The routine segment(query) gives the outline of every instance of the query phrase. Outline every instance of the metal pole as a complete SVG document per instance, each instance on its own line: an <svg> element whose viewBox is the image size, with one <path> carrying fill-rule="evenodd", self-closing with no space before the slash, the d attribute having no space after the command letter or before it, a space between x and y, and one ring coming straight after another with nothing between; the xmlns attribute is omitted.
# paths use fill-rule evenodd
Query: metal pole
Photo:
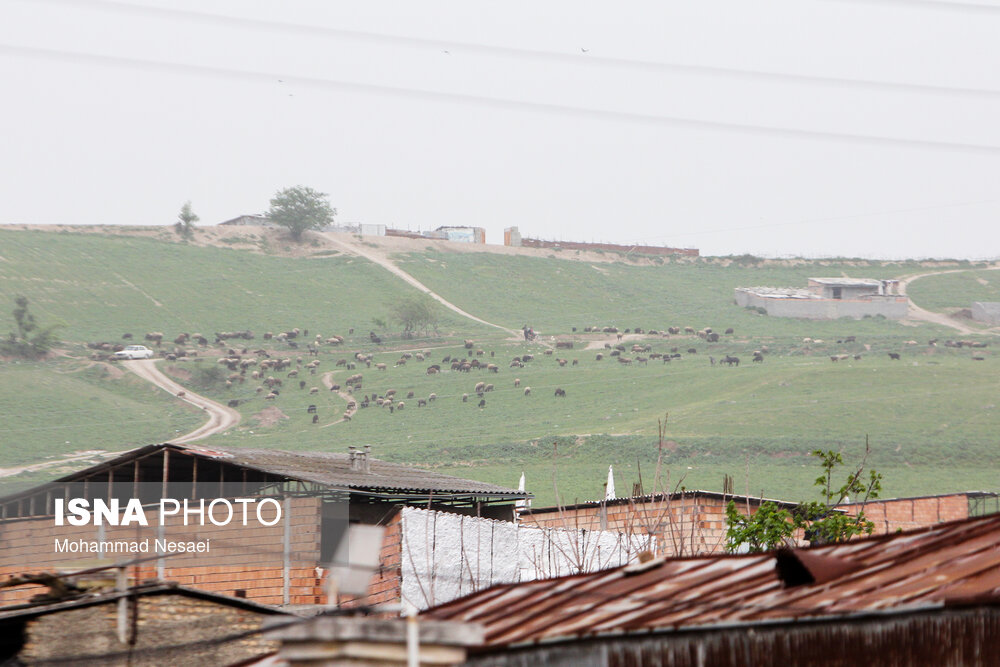
<svg viewBox="0 0 1000 667"><path fill-rule="evenodd" d="M407 604L407 632L406 636L407 658L407 667L419 667L419 629L417 620L416 609L412 604Z"/></svg>

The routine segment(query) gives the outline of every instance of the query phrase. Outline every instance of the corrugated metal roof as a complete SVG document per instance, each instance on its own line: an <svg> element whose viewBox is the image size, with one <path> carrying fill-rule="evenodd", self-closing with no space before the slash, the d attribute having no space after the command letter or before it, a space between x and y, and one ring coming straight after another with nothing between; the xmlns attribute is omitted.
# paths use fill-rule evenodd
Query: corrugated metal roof
<svg viewBox="0 0 1000 667"><path fill-rule="evenodd" d="M645 634L650 632L840 616L974 603L1000 604L1000 515L945 524L917 531L783 553L780 570L778 554L681 558L547 580L497 586L424 612L428 618L482 623L486 629L486 646L519 645L605 635ZM812 583L785 585L804 580Z"/></svg>
<svg viewBox="0 0 1000 667"><path fill-rule="evenodd" d="M320 452L301 452L236 448L200 447L193 445L170 445L204 457L224 460L231 463L298 480L336 487L356 489L374 489L404 491L460 493L496 495L509 495L513 498L526 497L525 493L497 485L454 477L436 472L370 458L370 472L351 469L348 454Z"/></svg>

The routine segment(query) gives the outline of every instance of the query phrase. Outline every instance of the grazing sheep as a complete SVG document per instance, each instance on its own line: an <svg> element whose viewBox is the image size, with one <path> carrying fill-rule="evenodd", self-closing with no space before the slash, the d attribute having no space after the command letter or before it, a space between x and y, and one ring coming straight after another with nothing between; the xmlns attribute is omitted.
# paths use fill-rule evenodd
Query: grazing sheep
<svg viewBox="0 0 1000 667"><path fill-rule="evenodd" d="M739 358L734 356L726 355L720 362L729 366L733 366L734 365L738 367L740 362Z"/></svg>
<svg viewBox="0 0 1000 667"><path fill-rule="evenodd" d="M348 422L352 421L351 420L351 416L349 413L345 412L342 417L343 421Z"/></svg>
<svg viewBox="0 0 1000 667"><path fill-rule="evenodd" d="M486 384L483 390L485 392L490 392L494 390L494 385L492 384Z"/></svg>
<svg viewBox="0 0 1000 667"><path fill-rule="evenodd" d="M576 366L579 364L579 360L578 359L574 359L571 363L572 366Z"/></svg>
<svg viewBox="0 0 1000 667"><path fill-rule="evenodd" d="M227 403L228 407L233 408L235 408L239 406L241 402L239 399L230 399Z"/></svg>
<svg viewBox="0 0 1000 667"><path fill-rule="evenodd" d="M375 366L376 370L381 371L386 371L387 367L387 364L383 363L376 363Z"/></svg>
<svg viewBox="0 0 1000 667"><path fill-rule="evenodd" d="M319 392L319 388L317 387L311 387L309 391L309 394L312 395L316 394Z"/></svg>
<svg viewBox="0 0 1000 667"><path fill-rule="evenodd" d="M555 397L564 397L567 395L566 394L565 390L561 388L557 388L555 391Z"/></svg>
<svg viewBox="0 0 1000 667"><path fill-rule="evenodd" d="M314 424L318 423L318 414L314 414L312 419L312 423Z"/></svg>
<svg viewBox="0 0 1000 667"><path fill-rule="evenodd" d="M474 392L478 394L479 393L483 392L484 388L485 388L486 384L485 382L479 382L475 385L474 390Z"/></svg>
<svg viewBox="0 0 1000 667"><path fill-rule="evenodd" d="M517 388L520 386L520 380L519 378L515 378L514 383L514 387Z"/></svg>
<svg viewBox="0 0 1000 667"><path fill-rule="evenodd" d="M900 354L898 353L893 352L889 352L888 355L891 360L900 360Z"/></svg>
<svg viewBox="0 0 1000 667"><path fill-rule="evenodd" d="M603 358L603 354L601 353L597 353L596 356L596 361L601 361Z"/></svg>
<svg viewBox="0 0 1000 667"><path fill-rule="evenodd" d="M415 392L411 390L411 391L408 392L406 396L407 399L411 399L414 398L415 394Z"/></svg>
<svg viewBox="0 0 1000 667"><path fill-rule="evenodd" d="M182 398L186 396L186 392L185 391L181 391L176 394L176 395L178 398Z"/></svg>
<svg viewBox="0 0 1000 667"><path fill-rule="evenodd" d="M734 333L734 329L731 327L730 327L726 329L724 333L728 335L732 335Z"/></svg>
<svg viewBox="0 0 1000 667"><path fill-rule="evenodd" d="M472 349L474 345L474 341L466 339L465 341L464 339L464 347L467 349Z"/></svg>
<svg viewBox="0 0 1000 667"><path fill-rule="evenodd" d="M486 404L486 400L485 399L481 399L478 405L479 408L485 408Z"/></svg>
<svg viewBox="0 0 1000 667"><path fill-rule="evenodd" d="M697 349L695 348L688 348L687 351L688 354L695 354L697 353Z"/></svg>
<svg viewBox="0 0 1000 667"><path fill-rule="evenodd" d="M525 387L524 391L524 395L527 396L531 394L531 388L529 387Z"/></svg>
<svg viewBox="0 0 1000 667"><path fill-rule="evenodd" d="M470 396L466 393L463 393L462 396L462 402L467 402L469 397Z"/></svg>
<svg viewBox="0 0 1000 667"><path fill-rule="evenodd" d="M564 367L568 362L568 360L559 358L561 359L556 360L558 364L560 367Z"/></svg>
<svg viewBox="0 0 1000 667"><path fill-rule="evenodd" d="M317 406L314 404L310 404L307 408L307 414L316 414L317 410Z"/></svg>
<svg viewBox="0 0 1000 667"><path fill-rule="evenodd" d="M405 406L405 402L403 401L399 401L396 406L396 409L401 410L403 410Z"/></svg>
<svg viewBox="0 0 1000 667"><path fill-rule="evenodd" d="M427 406L427 401L424 399L418 399L417 402L417 406L418 408Z"/></svg>
<svg viewBox="0 0 1000 667"><path fill-rule="evenodd" d="M133 335L130 333L126 333L122 335L122 339L124 339L129 340L133 338Z"/></svg>
<svg viewBox="0 0 1000 667"><path fill-rule="evenodd" d="M753 357L752 361L755 363L761 363L764 361L763 354L759 351L755 351Z"/></svg>
<svg viewBox="0 0 1000 667"><path fill-rule="evenodd" d="M273 391L265 396L265 400L273 400L278 396Z"/></svg>

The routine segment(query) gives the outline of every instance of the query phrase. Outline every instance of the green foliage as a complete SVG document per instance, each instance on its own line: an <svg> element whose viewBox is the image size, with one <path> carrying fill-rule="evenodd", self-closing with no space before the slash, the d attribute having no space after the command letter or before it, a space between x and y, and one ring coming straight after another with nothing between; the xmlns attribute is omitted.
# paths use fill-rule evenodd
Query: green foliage
<svg viewBox="0 0 1000 667"><path fill-rule="evenodd" d="M175 228L178 234L189 240L193 234L193 224L201 219L192 210L191 202L187 200L184 204L178 216L178 220L175 224Z"/></svg>
<svg viewBox="0 0 1000 667"><path fill-rule="evenodd" d="M59 341L55 334L56 330L63 326L58 324L43 328L39 327L34 316L28 309L28 299L22 295L15 297L16 306L12 313L14 317L17 330L9 333L7 338L0 342L0 354L28 359L36 359L45 356Z"/></svg>
<svg viewBox="0 0 1000 667"><path fill-rule="evenodd" d="M800 520L806 528L806 535L811 542L820 544L846 541L856 535L873 533L874 523L866 519L863 508L854 516L832 511L837 505L848 500L852 496L861 498L862 505L870 499L877 499L882 489L882 475L874 469L869 470L867 482L862 479L870 450L866 439L866 452L858 468L848 476L844 484L838 488L832 488L833 471L844 464L842 455L832 450L814 450L811 454L820 460L823 473L813 483L821 489L822 501L813 501L799 506Z"/></svg>
<svg viewBox="0 0 1000 667"><path fill-rule="evenodd" d="M793 513L786 510L780 510L773 503L765 502L750 516L741 514L732 500L727 507L727 548L731 553L744 546L752 553L771 550L780 546L798 530L803 528L806 538L813 544L844 542L857 535L873 533L874 523L866 519L863 508L855 515L835 511L836 505L849 501L849 496L862 497L862 505L869 500L878 498L881 491L882 474L870 469L867 481L862 479L870 449L866 442L866 453L857 469L848 476L844 484L838 488L833 487L834 470L844 465L842 454L832 450L814 450L811 454L820 460L822 473L813 483L821 489L821 501L812 501L800 504Z"/></svg>
<svg viewBox="0 0 1000 667"><path fill-rule="evenodd" d="M270 209L267 216L273 222L288 229L293 239L300 240L304 231L320 229L332 223L336 210L329 205L327 194L319 192L307 186L296 186L278 191L270 201Z"/></svg>
<svg viewBox="0 0 1000 667"><path fill-rule="evenodd" d="M441 308L435 300L426 294L408 296L392 305L390 309L392 318L403 326L403 337L408 338L413 337L418 331L422 331L426 335L431 328L436 331L441 317Z"/></svg>
<svg viewBox="0 0 1000 667"><path fill-rule="evenodd" d="M734 552L744 545L750 553L755 553L772 550L783 545L786 539L790 539L798 525L791 512L784 509L779 509L775 503L769 502L762 503L755 513L748 516L739 512L734 501L730 501L726 509L727 535L727 551Z"/></svg>
<svg viewBox="0 0 1000 667"><path fill-rule="evenodd" d="M218 364L204 365L200 363L194 366L191 370L191 381L198 389L209 389L218 388L225 385L229 371L224 367Z"/></svg>

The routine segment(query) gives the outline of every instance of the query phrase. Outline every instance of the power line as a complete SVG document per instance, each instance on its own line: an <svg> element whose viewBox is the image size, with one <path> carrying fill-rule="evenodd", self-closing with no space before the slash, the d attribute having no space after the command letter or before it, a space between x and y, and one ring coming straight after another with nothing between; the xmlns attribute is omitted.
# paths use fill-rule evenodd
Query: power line
<svg viewBox="0 0 1000 667"><path fill-rule="evenodd" d="M807 139L896 148L904 147L959 152L992 156L1000 155L1000 145L954 141L917 139L857 133L773 126L581 107L564 104L509 99L479 95L356 82L327 78L243 70L216 66L185 64L67 50L0 44L0 54L115 67L137 68L165 72L229 78L259 83L273 83L277 79L302 85L356 94L411 98L425 101L458 103L490 108L577 117L582 119L609 120L665 127L679 127L698 130L737 133L788 139Z"/></svg>
<svg viewBox="0 0 1000 667"><path fill-rule="evenodd" d="M535 61L541 60L577 66L596 66L662 73L679 73L718 77L801 84L814 84L928 94L939 94L994 98L1000 96L1000 90L967 87L791 73L707 65L654 61L576 53L572 54L543 50L375 33L299 23L283 22L164 7L141 6L112 0L43 0L48 3L78 7L85 5L109 11L162 18L199 21L206 24L299 34L419 48L438 51L447 50L449 54L468 53ZM909 0L929 4L953 4L928 0Z"/></svg>
<svg viewBox="0 0 1000 667"><path fill-rule="evenodd" d="M995 15L1000 12L1000 5L994 5L969 2L941 0L822 0L826 2L835 2L875 6L880 5L906 7L936 11L953 11L977 14Z"/></svg>

